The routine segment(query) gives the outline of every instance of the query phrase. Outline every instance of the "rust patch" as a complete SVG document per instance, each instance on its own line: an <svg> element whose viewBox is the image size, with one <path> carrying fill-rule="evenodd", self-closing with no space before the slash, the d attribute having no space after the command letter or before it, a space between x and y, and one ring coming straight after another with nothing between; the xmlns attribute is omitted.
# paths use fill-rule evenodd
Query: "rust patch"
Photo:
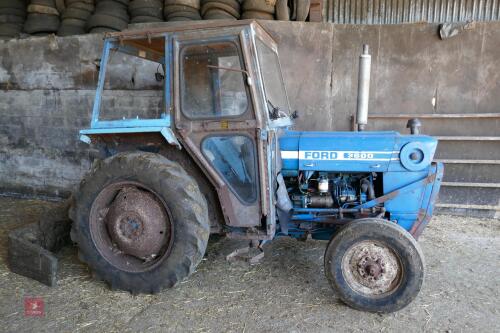
<svg viewBox="0 0 500 333"><path fill-rule="evenodd" d="M74 81L79 83L80 85L85 86L91 86L95 88L97 84L98 78L98 71L95 69L87 69L81 72L80 72L74 76Z"/></svg>
<svg viewBox="0 0 500 333"><path fill-rule="evenodd" d="M423 225L424 226L428 223L424 223L424 221L428 222L428 218L426 218L427 214L427 213L426 209L421 208L419 211L417 218L417 220L413 225L410 231L410 235L411 233L417 239L421 232L417 234L417 231L423 228L419 228Z"/></svg>
<svg viewBox="0 0 500 333"><path fill-rule="evenodd" d="M168 215L161 205L151 193L137 189L136 187L131 186L129 187L123 187L117 195L109 209L107 214L105 220L109 234L113 242L119 249L125 253L142 259L151 258L155 258L160 252L163 246L170 237L170 224Z"/></svg>
<svg viewBox="0 0 500 333"><path fill-rule="evenodd" d="M389 193L385 195L375 199L375 202L378 203L383 203L394 198L398 196L400 192L400 190L396 190L394 191Z"/></svg>

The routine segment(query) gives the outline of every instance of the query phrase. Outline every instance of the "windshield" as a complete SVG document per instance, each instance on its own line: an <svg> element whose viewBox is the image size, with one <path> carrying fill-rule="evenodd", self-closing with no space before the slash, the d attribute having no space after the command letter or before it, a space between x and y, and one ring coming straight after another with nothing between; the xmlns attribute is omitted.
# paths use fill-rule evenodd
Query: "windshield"
<svg viewBox="0 0 500 333"><path fill-rule="evenodd" d="M256 39L256 43L260 67L263 80L264 89L267 101L267 106L270 118L275 119L281 117L288 117L290 112L282 76L280 69L279 61L277 53L270 48L259 39Z"/></svg>

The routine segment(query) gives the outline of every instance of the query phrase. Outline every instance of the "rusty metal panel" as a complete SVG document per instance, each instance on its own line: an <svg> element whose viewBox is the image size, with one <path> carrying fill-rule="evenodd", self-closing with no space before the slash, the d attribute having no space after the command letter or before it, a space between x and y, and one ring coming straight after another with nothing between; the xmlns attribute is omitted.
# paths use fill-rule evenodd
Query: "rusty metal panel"
<svg viewBox="0 0 500 333"><path fill-rule="evenodd" d="M394 24L424 22L433 23L454 22L477 21L498 21L500 18L500 0L328 0L326 6L326 18L328 22L343 24Z"/></svg>

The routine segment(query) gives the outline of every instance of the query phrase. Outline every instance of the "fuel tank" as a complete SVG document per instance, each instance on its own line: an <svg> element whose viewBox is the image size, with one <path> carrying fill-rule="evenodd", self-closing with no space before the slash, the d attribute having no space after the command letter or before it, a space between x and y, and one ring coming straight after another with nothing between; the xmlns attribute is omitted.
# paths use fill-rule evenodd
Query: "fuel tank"
<svg viewBox="0 0 500 333"><path fill-rule="evenodd" d="M403 135L393 131L361 132L321 132L285 131L279 140L283 167L283 173L291 175L298 171L374 172L401 171L422 171L430 167L437 145L437 139L423 135Z"/></svg>

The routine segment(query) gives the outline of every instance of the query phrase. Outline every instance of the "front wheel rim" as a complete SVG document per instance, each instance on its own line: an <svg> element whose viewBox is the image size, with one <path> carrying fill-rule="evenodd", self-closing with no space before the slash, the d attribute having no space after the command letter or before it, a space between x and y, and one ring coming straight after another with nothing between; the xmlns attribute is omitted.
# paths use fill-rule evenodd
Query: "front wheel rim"
<svg viewBox="0 0 500 333"><path fill-rule="evenodd" d="M349 287L354 291L359 294L366 297L375 298L384 297L393 293L397 290L401 283L403 275L403 268L401 260L395 251L389 246L383 242L372 240L366 240L354 244L349 247L342 258L341 268L344 279Z"/></svg>

